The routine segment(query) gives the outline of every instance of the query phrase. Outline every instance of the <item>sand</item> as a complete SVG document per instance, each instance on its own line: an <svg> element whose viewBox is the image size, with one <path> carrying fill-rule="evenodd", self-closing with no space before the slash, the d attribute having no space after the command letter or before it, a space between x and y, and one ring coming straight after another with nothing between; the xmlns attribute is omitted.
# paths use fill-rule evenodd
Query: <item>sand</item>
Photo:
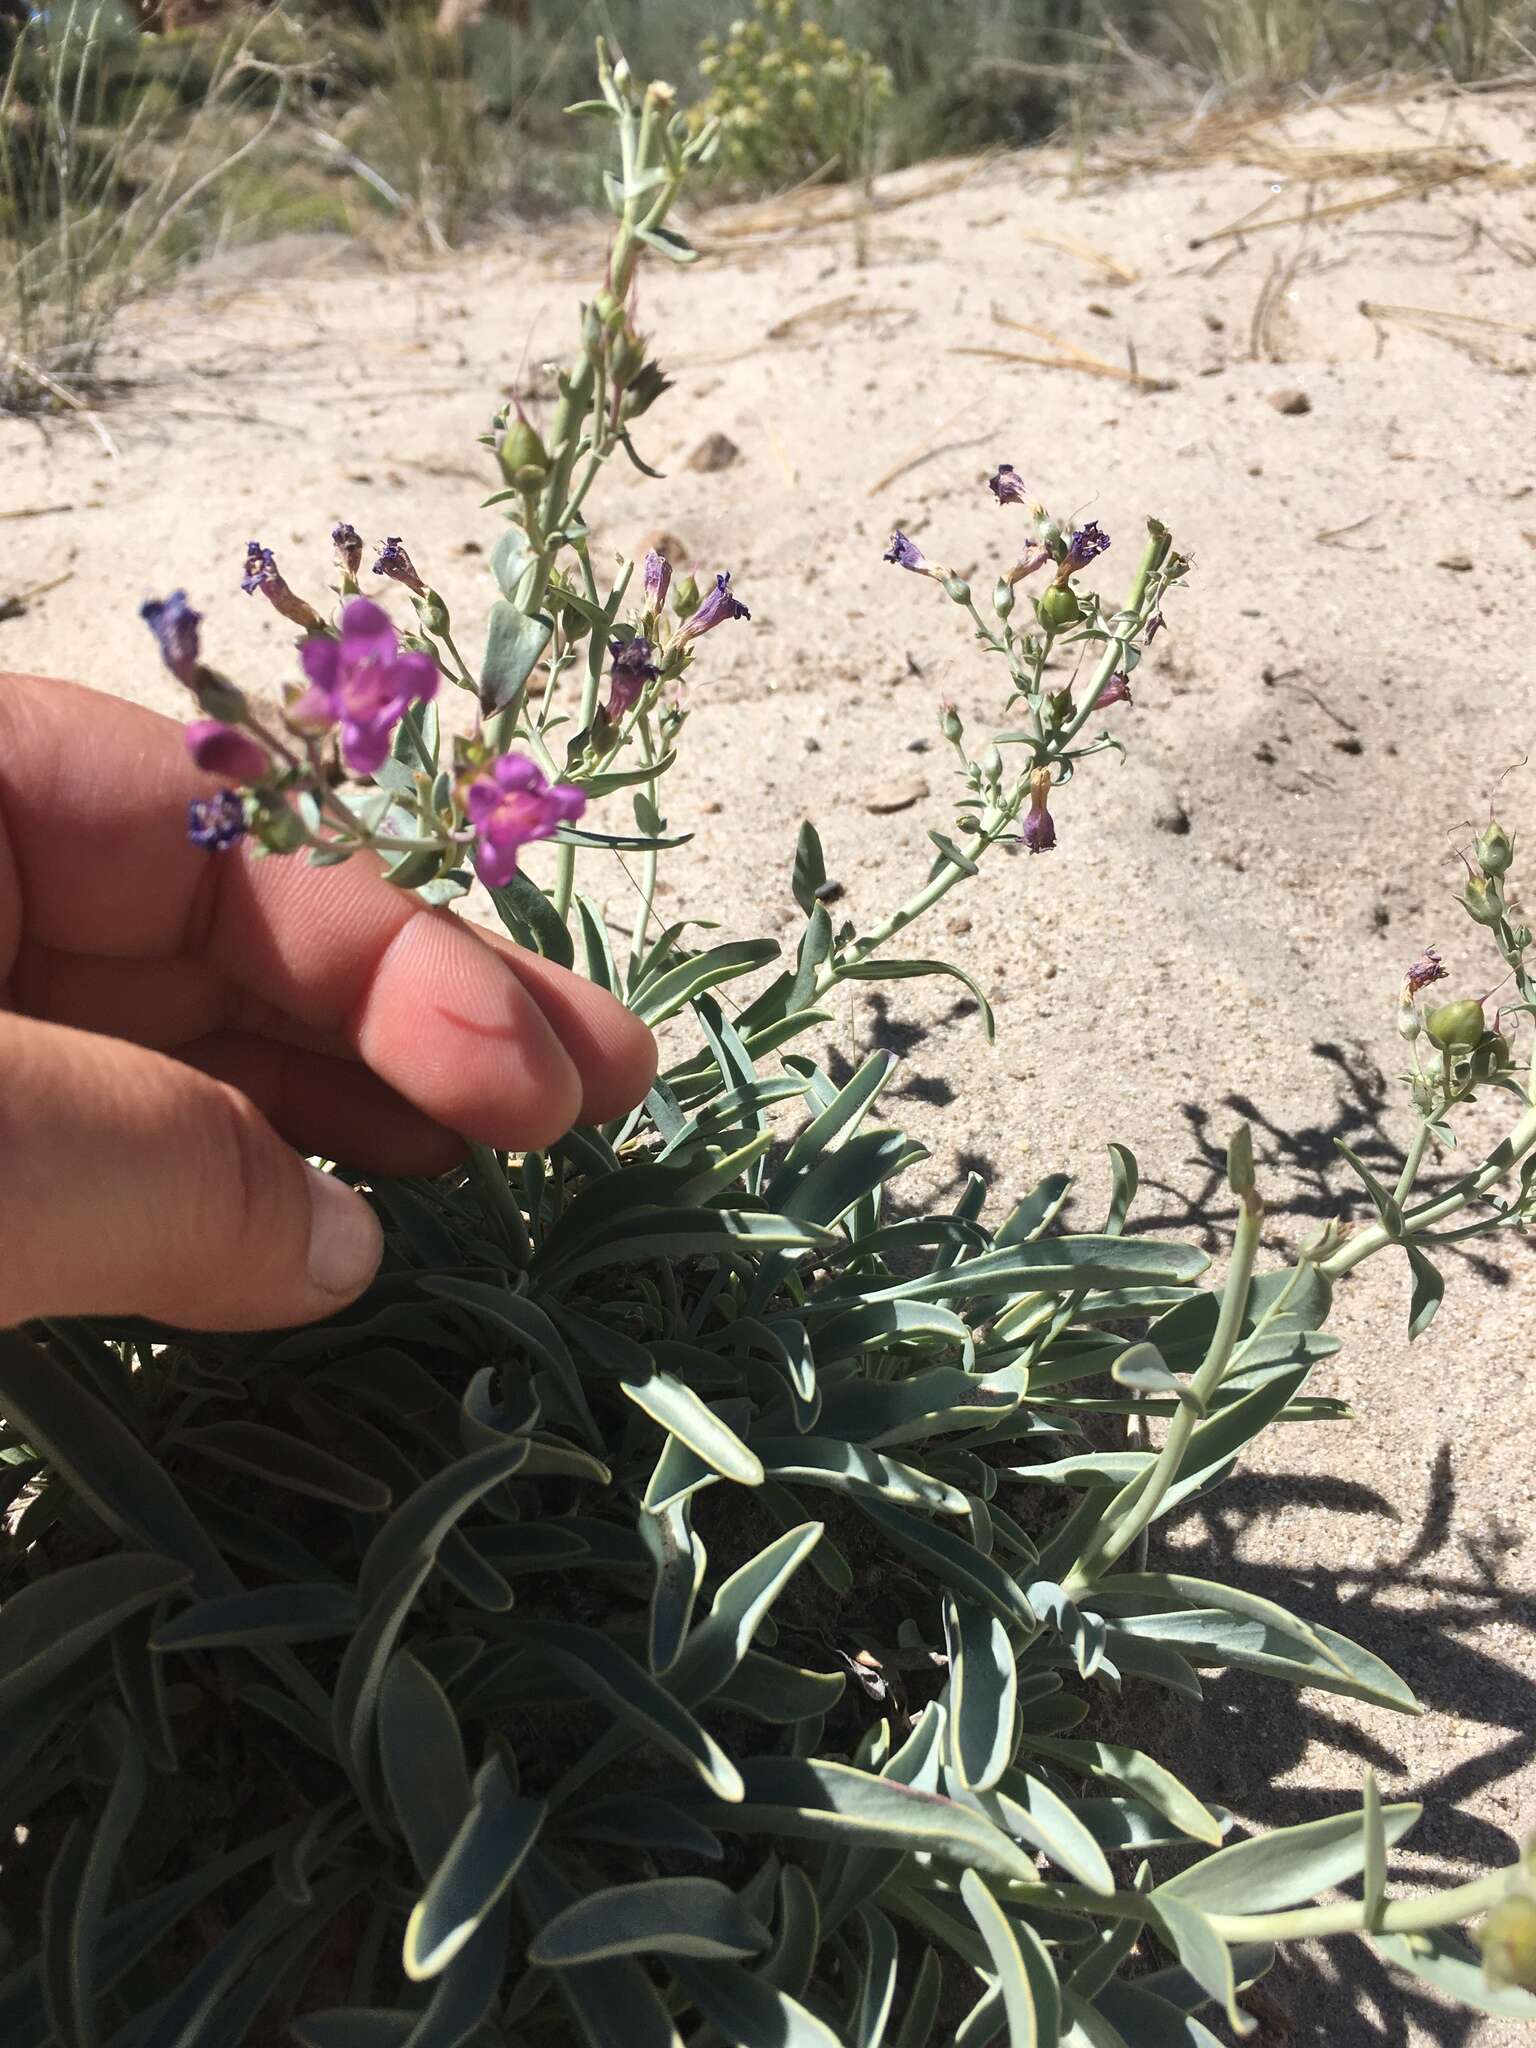
<svg viewBox="0 0 1536 2048"><path fill-rule="evenodd" d="M1536 98L1509 91L1319 108L1178 158L1139 142L1100 166L1032 153L889 178L862 227L834 200L702 218L700 269L649 273L642 311L678 383L640 435L665 484L616 472L595 503L600 558L665 527L706 567L730 567L755 619L705 642L668 817L697 838L672 864L663 911L713 915L728 936L796 931L787 875L798 818L817 821L849 914L870 922L919 881L953 784L934 718L942 693L980 730L998 686L939 590L880 561L893 524L986 587L1018 536L982 480L1006 459L1056 508L1100 520L1116 541L1093 579L1113 595L1130 573L1144 515L1164 518L1198 567L1117 723L1131 756L1093 761L1056 806L1061 845L951 897L911 948L952 957L996 992L999 1041L989 1050L957 984L920 982L839 1000L826 1045L848 1061L878 1042L905 1055L889 1108L933 1149L909 1200L985 1170L1000 1206L1049 1169L1080 1169L1079 1225L1101 1214L1109 1139L1140 1155L1145 1213L1225 1247L1231 1216L1217 1161L1238 1115L1255 1120L1275 1250L1350 1202L1336 1135L1382 1160L1406 1131L1393 1013L1401 971L1426 941L1441 946L1460 992L1487 988L1491 958L1453 901L1468 822L1489 809L1536 836L1529 628L1535 584ZM597 244L585 231L513 234L422 272L387 270L336 243L289 241L213 269L128 322L121 367L137 381L101 422L0 423L0 598L50 585L0 626L0 659L178 709L134 610L143 596L183 584L207 614L206 652L253 689L293 675L288 628L237 583L248 537L274 546L295 588L323 593L332 520L404 536L474 646L491 594L481 432L496 401L564 344ZM1272 1434L1176 1549L1352 1633L1401 1669L1427 1708L1415 1722L1238 1678L1211 1683L1204 1719L1177 1739L1198 1784L1253 1824L1293 1822L1348 1805L1369 1762L1389 1796L1423 1798L1429 1814L1396 1862L1406 1882L1455 1881L1508 1858L1536 1820L1531 1249L1509 1237L1454 1262L1440 1319L1409 1348L1402 1264L1381 1259L1344 1285L1335 1324L1346 1348L1311 1383L1353 1403L1355 1421ZM1268 1979L1270 2040L1512 2043L1514 2024L1451 2015L1346 1945ZM1002 314L1169 388L963 352L1061 353ZM897 814L872 815L865 798L918 775L932 795ZM721 432L742 451L724 470L688 469L689 451ZM620 918L635 900L623 875L592 877ZM1365 316L1360 302L1454 317ZM1405 187L1389 205L1328 211Z"/></svg>

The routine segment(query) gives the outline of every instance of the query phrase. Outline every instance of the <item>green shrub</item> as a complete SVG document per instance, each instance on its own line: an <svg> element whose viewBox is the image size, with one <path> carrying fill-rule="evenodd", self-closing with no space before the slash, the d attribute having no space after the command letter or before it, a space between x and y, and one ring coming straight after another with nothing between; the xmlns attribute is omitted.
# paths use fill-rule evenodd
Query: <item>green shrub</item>
<svg viewBox="0 0 1536 2048"><path fill-rule="evenodd" d="M752 17L733 22L723 38L709 38L701 47L699 70L711 89L700 116L719 122L719 161L726 174L750 184L785 184L828 171L841 178L855 177L871 167L882 113L891 91L891 74L864 51L801 12L800 0L753 0Z"/></svg>

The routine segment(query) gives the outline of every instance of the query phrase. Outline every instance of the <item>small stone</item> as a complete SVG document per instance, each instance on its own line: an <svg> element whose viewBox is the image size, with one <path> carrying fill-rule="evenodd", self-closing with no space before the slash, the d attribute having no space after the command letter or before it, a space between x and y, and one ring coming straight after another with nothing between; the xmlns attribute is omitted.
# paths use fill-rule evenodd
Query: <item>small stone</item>
<svg viewBox="0 0 1536 2048"><path fill-rule="evenodd" d="M923 777L912 777L878 787L867 792L864 798L864 808L869 812L880 815L898 812L909 808L929 795L929 784Z"/></svg>
<svg viewBox="0 0 1536 2048"><path fill-rule="evenodd" d="M804 751L808 754L817 754L822 750L820 741L813 735L805 735L803 742Z"/></svg>
<svg viewBox="0 0 1536 2048"><path fill-rule="evenodd" d="M1261 742L1254 752L1254 758L1263 765L1272 766L1276 764L1278 758L1268 740Z"/></svg>
<svg viewBox="0 0 1536 2048"><path fill-rule="evenodd" d="M1472 571L1475 565L1473 559L1468 555L1459 553L1437 559L1436 566L1445 570L1460 573L1466 573Z"/></svg>
<svg viewBox="0 0 1536 2048"><path fill-rule="evenodd" d="M1364 753L1364 745L1358 736L1351 734L1334 740L1332 744L1335 750L1350 756L1358 756Z"/></svg>
<svg viewBox="0 0 1536 2048"><path fill-rule="evenodd" d="M1221 316L1206 308L1202 313L1202 318L1207 329L1214 334L1224 332L1226 324Z"/></svg>
<svg viewBox="0 0 1536 2048"><path fill-rule="evenodd" d="M1371 915L1373 927L1378 930L1383 930L1391 924L1391 910L1384 902L1377 902L1373 907Z"/></svg>
<svg viewBox="0 0 1536 2048"><path fill-rule="evenodd" d="M1059 969L1055 963L1047 963L1042 970L1042 978L1048 981L1056 978Z"/></svg>
<svg viewBox="0 0 1536 2048"><path fill-rule="evenodd" d="M1114 317L1113 308L1100 302L1088 302L1086 309L1090 314L1100 318L1109 319Z"/></svg>
<svg viewBox="0 0 1536 2048"><path fill-rule="evenodd" d="M1176 801L1156 811L1152 817L1155 828L1175 836L1187 836L1191 829L1191 818L1182 803Z"/></svg>
<svg viewBox="0 0 1536 2048"><path fill-rule="evenodd" d="M697 472L714 473L729 467L738 459L741 450L723 432L715 432L705 437L687 458L686 467Z"/></svg>
<svg viewBox="0 0 1536 2048"><path fill-rule="evenodd" d="M973 929L973 920L967 915L962 914L951 918L948 927L950 934L963 937Z"/></svg>
<svg viewBox="0 0 1536 2048"><path fill-rule="evenodd" d="M675 570L682 569L687 562L688 552L683 541L670 531L659 529L649 533L640 541L637 553L641 560L648 552L656 552L665 558Z"/></svg>
<svg viewBox="0 0 1536 2048"><path fill-rule="evenodd" d="M1311 411L1311 401L1306 392L1298 388L1283 388L1267 395L1267 403L1280 414L1290 416L1306 414Z"/></svg>
<svg viewBox="0 0 1536 2048"><path fill-rule="evenodd" d="M723 801L713 798L703 800L700 806L701 813L708 815L717 815L723 810Z"/></svg>

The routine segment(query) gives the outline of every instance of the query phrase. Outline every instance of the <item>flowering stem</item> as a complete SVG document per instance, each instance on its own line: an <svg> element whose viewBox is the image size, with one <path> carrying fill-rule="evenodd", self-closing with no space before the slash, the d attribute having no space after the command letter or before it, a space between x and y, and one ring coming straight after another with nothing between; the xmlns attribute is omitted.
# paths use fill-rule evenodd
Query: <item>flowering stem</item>
<svg viewBox="0 0 1536 2048"><path fill-rule="evenodd" d="M1180 1404L1156 1461L1132 1479L1111 1504L1064 1584L1069 1596L1082 1593L1125 1552L1156 1519L1166 1495L1178 1477L1184 1455L1197 1424L1207 1412L1227 1370L1240 1332L1259 1244L1263 1205L1251 1188L1242 1193L1232 1257L1225 1282L1218 1321L1207 1354L1190 1385L1190 1402Z"/></svg>
<svg viewBox="0 0 1536 2048"><path fill-rule="evenodd" d="M1131 623L1123 632L1111 635L1104 654L1092 676L1076 716L1060 735L1056 751L1057 757L1068 746L1095 711L1100 693L1123 663L1125 652L1135 631L1144 623L1143 613L1148 603L1148 587L1153 577L1166 561L1171 545L1171 536L1166 528L1154 521L1125 606L1123 612L1131 618Z"/></svg>

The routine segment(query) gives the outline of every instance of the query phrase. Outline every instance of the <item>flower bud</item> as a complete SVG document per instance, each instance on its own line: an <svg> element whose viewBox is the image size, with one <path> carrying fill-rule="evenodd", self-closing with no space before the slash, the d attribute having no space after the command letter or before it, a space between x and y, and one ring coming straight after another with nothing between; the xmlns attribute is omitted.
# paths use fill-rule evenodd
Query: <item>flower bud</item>
<svg viewBox="0 0 1536 2048"><path fill-rule="evenodd" d="M982 756L980 764L983 779L990 787L995 788L1000 785L1003 773L1003 761L999 750L994 743L989 743Z"/></svg>
<svg viewBox="0 0 1536 2048"><path fill-rule="evenodd" d="M1466 1051L1477 1045L1484 1035L1486 1026L1481 1002L1470 998L1444 1004L1428 1012L1424 1020L1425 1028L1432 1042L1443 1051Z"/></svg>
<svg viewBox="0 0 1536 2048"><path fill-rule="evenodd" d="M1417 1008L1412 1001L1406 999L1400 1003L1397 1015L1397 1030L1404 1040L1411 1043L1419 1037L1422 1027L1421 1021Z"/></svg>
<svg viewBox="0 0 1536 2048"><path fill-rule="evenodd" d="M639 373L646 363L646 343L631 325L626 324L615 339L610 360L611 373L620 386L627 386Z"/></svg>
<svg viewBox="0 0 1536 2048"><path fill-rule="evenodd" d="M955 705L947 700L941 700L939 711L939 723L941 734L948 743L959 745L963 736L963 725Z"/></svg>
<svg viewBox="0 0 1536 2048"><path fill-rule="evenodd" d="M1423 1115L1428 1115L1434 1106L1435 1094L1433 1087L1424 1077L1420 1076L1414 1079L1411 1089L1411 1097L1414 1107Z"/></svg>
<svg viewBox="0 0 1536 2048"><path fill-rule="evenodd" d="M962 605L968 604L971 596L970 585L964 578L950 574L942 579L946 594L955 602Z"/></svg>
<svg viewBox="0 0 1536 2048"><path fill-rule="evenodd" d="M266 851L277 854L290 853L306 843L308 836L304 825L297 813L283 799L257 804L248 820L248 831Z"/></svg>
<svg viewBox="0 0 1536 2048"><path fill-rule="evenodd" d="M1010 616L1015 606L1016 598L1014 588L1006 576L1000 576L996 582L993 599L994 610L998 617L1005 620Z"/></svg>
<svg viewBox="0 0 1536 2048"><path fill-rule="evenodd" d="M681 619L687 619L697 610L701 600L700 590L695 575L690 571L687 575L675 580L672 591L672 610Z"/></svg>
<svg viewBox="0 0 1536 2048"><path fill-rule="evenodd" d="M218 776L226 784L237 786L259 783L269 775L272 765L270 754L260 743L234 726L214 719L193 721L185 729L185 739L191 759L200 771Z"/></svg>
<svg viewBox="0 0 1536 2048"><path fill-rule="evenodd" d="M207 718L226 724L240 724L248 713L246 699L238 687L216 672L199 664L194 673L192 686L199 707Z"/></svg>
<svg viewBox="0 0 1536 2048"><path fill-rule="evenodd" d="M1485 1974L1490 1985L1536 1990L1536 1900L1523 1891L1512 1893L1488 1914L1478 1934Z"/></svg>
<svg viewBox="0 0 1536 2048"><path fill-rule="evenodd" d="M1081 616L1081 607L1074 590L1062 584L1049 587L1037 602L1036 609L1040 624L1050 633L1054 633L1078 621Z"/></svg>
<svg viewBox="0 0 1536 2048"><path fill-rule="evenodd" d="M1472 919L1483 926L1494 927L1501 923L1504 913L1504 906L1498 882L1486 876L1478 875L1470 878L1460 900Z"/></svg>
<svg viewBox="0 0 1536 2048"><path fill-rule="evenodd" d="M1474 856L1486 876L1501 877L1511 865L1514 852L1513 838L1498 821L1492 819L1475 843Z"/></svg>
<svg viewBox="0 0 1536 2048"><path fill-rule="evenodd" d="M540 436L528 420L519 415L508 428L497 449L497 458L507 485L525 492L537 491L548 477L548 455Z"/></svg>

